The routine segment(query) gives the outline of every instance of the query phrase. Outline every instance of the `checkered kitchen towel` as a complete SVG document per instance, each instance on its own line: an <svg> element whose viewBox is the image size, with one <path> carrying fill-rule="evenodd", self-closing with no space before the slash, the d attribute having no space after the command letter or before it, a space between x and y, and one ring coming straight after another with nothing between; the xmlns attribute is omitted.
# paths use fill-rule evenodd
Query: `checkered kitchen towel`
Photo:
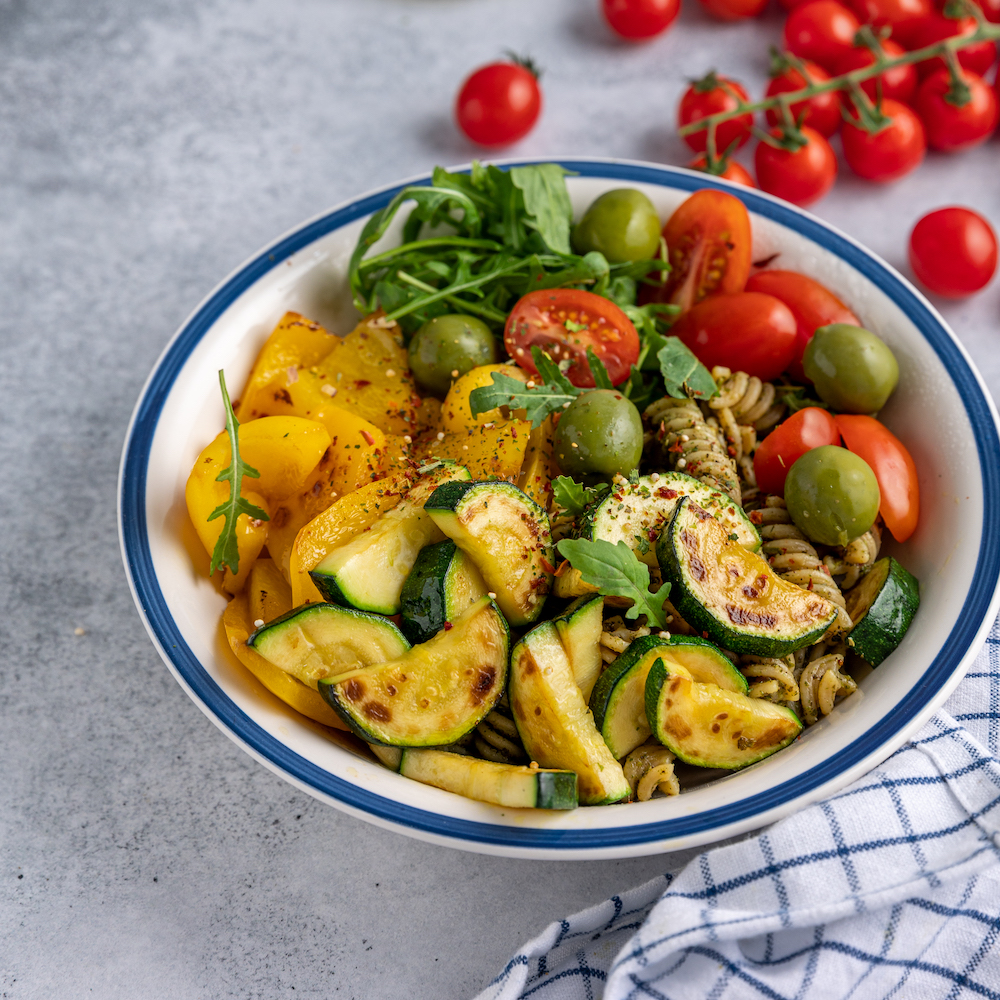
<svg viewBox="0 0 1000 1000"><path fill-rule="evenodd" d="M477 1000L726 1000L851 998L855 1000L1000 998L1000 656L1000 626L996 623L985 647L946 706L913 739L879 767L837 795L793 815L751 839L700 854L675 876L667 875L554 924L522 948Z"/></svg>

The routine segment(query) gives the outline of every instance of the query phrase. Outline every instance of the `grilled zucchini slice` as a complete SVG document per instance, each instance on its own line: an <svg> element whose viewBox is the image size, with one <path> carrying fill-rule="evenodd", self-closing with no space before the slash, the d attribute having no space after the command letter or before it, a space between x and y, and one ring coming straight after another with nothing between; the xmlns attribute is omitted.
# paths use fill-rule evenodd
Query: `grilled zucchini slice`
<svg viewBox="0 0 1000 1000"><path fill-rule="evenodd" d="M870 570L845 596L848 613L855 624L848 638L849 646L873 667L877 666L898 646L910 625L919 605L919 585L917 579L892 557L886 557L875 562Z"/></svg>

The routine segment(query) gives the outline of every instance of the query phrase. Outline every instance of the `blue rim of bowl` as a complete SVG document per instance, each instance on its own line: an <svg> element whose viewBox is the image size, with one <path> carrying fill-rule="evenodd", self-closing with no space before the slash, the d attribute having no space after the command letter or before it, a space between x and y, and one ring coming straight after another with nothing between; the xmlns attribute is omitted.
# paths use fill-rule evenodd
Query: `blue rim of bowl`
<svg viewBox="0 0 1000 1000"><path fill-rule="evenodd" d="M848 745L805 773L764 792L698 814L634 826L575 830L524 829L453 818L393 801L340 779L292 751L239 710L191 651L173 619L156 577L147 535L145 486L148 457L163 406L185 361L219 316L258 280L294 254L326 234L382 208L405 186L430 183L429 175L370 194L308 222L253 258L219 287L178 332L153 371L138 402L123 453L119 503L123 552L140 609L163 651L195 696L233 735L281 771L315 791L386 822L417 832L488 846L525 850L601 851L702 835L784 807L840 776L892 741L925 707L957 669L989 612L1000 571L1000 441L990 405L969 362L934 312L906 281L866 250L818 220L782 201L687 171L629 162L566 159L556 161L579 176L658 185L685 190L713 187L738 195L750 211L793 229L844 260L888 295L907 315L941 359L962 398L975 436L983 484L983 530L975 576L956 624L937 656L893 712ZM505 168L542 161L505 161Z"/></svg>

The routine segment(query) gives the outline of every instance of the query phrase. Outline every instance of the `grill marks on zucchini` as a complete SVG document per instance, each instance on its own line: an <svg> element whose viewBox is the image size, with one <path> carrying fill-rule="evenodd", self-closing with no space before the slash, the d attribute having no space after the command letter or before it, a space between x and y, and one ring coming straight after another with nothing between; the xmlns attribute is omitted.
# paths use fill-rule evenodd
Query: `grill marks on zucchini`
<svg viewBox="0 0 1000 1000"><path fill-rule="evenodd" d="M657 553L663 578L674 583L670 598L682 618L720 646L741 654L781 656L819 640L836 618L836 607L816 594L779 579L763 558L731 540L722 524L686 497L679 502L670 524L657 541Z"/></svg>

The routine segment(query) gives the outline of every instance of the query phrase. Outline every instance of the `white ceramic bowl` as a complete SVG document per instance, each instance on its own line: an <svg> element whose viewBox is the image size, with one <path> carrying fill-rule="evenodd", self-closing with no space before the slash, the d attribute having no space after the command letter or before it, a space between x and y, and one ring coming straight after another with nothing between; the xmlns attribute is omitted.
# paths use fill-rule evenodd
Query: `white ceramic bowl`
<svg viewBox="0 0 1000 1000"><path fill-rule="evenodd" d="M224 424L216 373L224 367L230 387L242 386L259 347L286 309L298 310L338 331L348 331L356 318L346 284L346 263L366 217L387 203L403 184L360 197L304 224L262 251L216 288L177 333L154 368L136 407L123 454L120 482L120 528L124 560L138 608L160 654L193 700L237 743L289 782L339 809L410 836L476 851L533 858L612 858L650 854L709 842L757 828L836 790L882 761L930 716L961 678L996 614L1000 553L1000 449L996 412L973 364L936 312L904 279L864 248L811 216L778 199L681 169L589 158L564 162L577 215L602 191L624 185L642 189L665 218L694 189L718 185L743 199L752 216L755 260L781 253L776 265L814 276L835 292L891 347L901 366L900 386L881 416L911 450L920 474L922 509L919 529L905 546L887 545L921 581L921 608L901 646L848 699L789 748L750 768L675 797L622 806L555 812L504 810L410 781L352 753L266 692L230 654L219 627L224 598L193 566L183 486L196 455Z"/></svg>

